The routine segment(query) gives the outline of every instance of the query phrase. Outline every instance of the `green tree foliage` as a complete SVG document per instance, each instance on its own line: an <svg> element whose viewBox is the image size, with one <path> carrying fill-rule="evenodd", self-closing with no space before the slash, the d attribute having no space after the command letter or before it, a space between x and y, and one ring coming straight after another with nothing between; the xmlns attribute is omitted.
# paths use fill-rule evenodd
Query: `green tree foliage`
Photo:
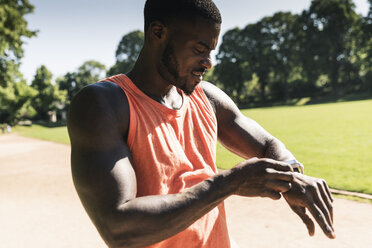
<svg viewBox="0 0 372 248"><path fill-rule="evenodd" d="M370 88L371 64L372 38L371 33L371 13L364 19L354 12L355 7L352 0L313 0L309 9L304 11L299 15L294 15L288 12L279 12L248 25L242 29L235 28L225 33L217 57L217 64L214 73L218 82L236 102L246 104L245 100L260 99L261 104L269 101L286 101L294 97L313 96L317 94L332 94L338 96ZM258 92L246 92L250 90L259 88ZM253 93L256 97L251 97ZM247 99L244 94L249 96Z"/></svg>
<svg viewBox="0 0 372 248"><path fill-rule="evenodd" d="M11 0L0 0L0 112L0 123L5 122L14 123L21 118L30 117L34 114L34 110L30 105L30 98L34 96L35 92L26 84L19 70L19 64L20 60L23 56L23 50L22 46L25 38L30 38L36 35L36 31L30 31L27 27L27 22L24 18L25 15L33 12L34 7L30 4L28 0L21 0L17 1Z"/></svg>
<svg viewBox="0 0 372 248"><path fill-rule="evenodd" d="M248 64L247 64L242 56L244 48L244 43L242 39L241 30L236 28L226 32L223 37L223 42L219 48L219 52L217 55L217 64L214 70L214 72L226 93L230 95L237 103L241 103L241 98L244 88L244 82L250 79L251 76Z"/></svg>
<svg viewBox="0 0 372 248"><path fill-rule="evenodd" d="M63 108L66 98L67 92L59 89L58 85L52 83L52 73L43 65L37 69L33 80L31 84L32 88L36 90L37 94L32 101L32 105L35 109L37 113L37 116L39 119L48 120L48 111L56 111Z"/></svg>
<svg viewBox="0 0 372 248"><path fill-rule="evenodd" d="M59 89L67 91L67 106L71 100L76 94L79 91L84 87L89 84L94 83L98 81L104 77L106 73L106 69L105 65L101 64L102 63L95 61L91 60L85 62L78 68L76 72L70 72L66 73L63 77L56 79Z"/></svg>
<svg viewBox="0 0 372 248"><path fill-rule="evenodd" d="M330 84L334 93L339 94L341 81L340 74L342 70L353 70L350 66L350 54L352 47L352 40L356 38L351 35L359 17L354 11L355 7L354 3L350 0L313 0L309 9L303 12L302 16L305 21L305 26L302 27L306 29L306 40L303 42L308 42L310 38L312 42L308 43L311 47L305 46L303 53L304 57L308 56L314 60L312 64L317 63L330 80ZM310 70L310 66L306 69Z"/></svg>
<svg viewBox="0 0 372 248"><path fill-rule="evenodd" d="M23 57L23 50L22 46L24 37L30 38L36 35L36 32L27 29L27 22L24 18L25 15L33 12L33 7L28 0L15 1L13 0L0 0L0 87L6 87L19 78L18 67L19 59Z"/></svg>
<svg viewBox="0 0 372 248"><path fill-rule="evenodd" d="M36 113L36 112L31 103L31 99L37 95L37 91L32 88L26 84L24 80L14 83L8 87L0 87L0 122L12 124L16 124L20 120L24 118L32 118Z"/></svg>
<svg viewBox="0 0 372 248"><path fill-rule="evenodd" d="M246 41L245 58L252 66L252 71L259 77L260 93L261 102L265 102L268 89L271 89L270 95L274 98L282 98L287 99L289 94L288 81L291 73L296 63L296 58L295 53L296 43L294 25L297 17L287 12L279 12L270 17L265 17L255 24L247 25L243 31L244 39Z"/></svg>
<svg viewBox="0 0 372 248"><path fill-rule="evenodd" d="M363 20L363 29L362 27L363 34L362 45L365 49L363 54L362 57L362 71L363 89L365 90L370 89L368 90L372 91L372 0L369 0L370 8L369 6L369 11L367 15Z"/></svg>
<svg viewBox="0 0 372 248"><path fill-rule="evenodd" d="M134 65L137 59L143 45L144 41L144 33L138 30L129 33L123 36L117 48L116 53L116 63L108 70L108 75L113 75L121 73L125 73L129 71Z"/></svg>
<svg viewBox="0 0 372 248"><path fill-rule="evenodd" d="M293 70L297 64L295 55L296 43L294 26L297 17L289 13L280 12L271 17L266 17L254 24L250 24L241 30L237 28L231 30L225 33L224 37L217 56L217 63L215 72L219 80L228 94L232 95L238 104L242 102L241 95L244 91L248 81L252 80L254 73L259 78L260 98L263 103L267 97L267 88L271 87L271 95L277 98L284 97L285 99L289 96L288 82Z"/></svg>
<svg viewBox="0 0 372 248"><path fill-rule="evenodd" d="M296 38L296 31L295 26L299 17L288 12L278 12L272 16L264 18L259 22L260 26L261 36L264 41L266 41L266 54L262 54L259 58L266 57L263 64L258 64L256 68L264 68L266 69L261 77L265 77L265 74L271 75L268 79L270 94L273 99L280 100L282 99L287 100L290 94L290 85L293 75L296 71L298 62L298 57L295 50L298 49L298 42ZM258 71L262 71L262 69L258 69ZM270 69L270 73L266 71Z"/></svg>

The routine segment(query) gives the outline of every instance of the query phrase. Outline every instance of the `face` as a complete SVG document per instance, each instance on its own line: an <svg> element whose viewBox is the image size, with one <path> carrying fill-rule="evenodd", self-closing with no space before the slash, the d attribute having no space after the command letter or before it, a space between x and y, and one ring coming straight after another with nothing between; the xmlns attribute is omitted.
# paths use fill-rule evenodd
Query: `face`
<svg viewBox="0 0 372 248"><path fill-rule="evenodd" d="M192 93L196 86L202 79L203 74L212 67L210 52L216 48L218 37L220 30L220 25L212 23L204 19L199 19L193 23L191 22L183 22L174 27L170 27L170 36L165 45L158 68L158 72L164 80L180 89L185 93L189 95Z"/></svg>

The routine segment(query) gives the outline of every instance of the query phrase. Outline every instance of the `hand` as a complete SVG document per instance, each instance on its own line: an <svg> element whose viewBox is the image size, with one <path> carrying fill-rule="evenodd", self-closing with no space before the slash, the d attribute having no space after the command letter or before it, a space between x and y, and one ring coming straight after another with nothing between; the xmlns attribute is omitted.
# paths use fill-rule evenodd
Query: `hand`
<svg viewBox="0 0 372 248"><path fill-rule="evenodd" d="M333 210L332 205L333 199L329 190L327 183L322 179L311 177L297 173L293 173L294 176L291 189L285 193L283 195L291 208L302 220L307 227L310 236L314 236L315 228L314 223L306 213L306 208L307 208L320 226L327 237L332 239L336 238L333 226Z"/></svg>
<svg viewBox="0 0 372 248"><path fill-rule="evenodd" d="M291 182L293 179L293 169L289 164L270 159L260 159L254 158L245 161L232 168L232 173L235 173L234 182L237 183L237 187L236 194L243 196L248 196L252 197L257 196L264 197L268 197L276 200L282 198L280 193L287 192L291 187Z"/></svg>

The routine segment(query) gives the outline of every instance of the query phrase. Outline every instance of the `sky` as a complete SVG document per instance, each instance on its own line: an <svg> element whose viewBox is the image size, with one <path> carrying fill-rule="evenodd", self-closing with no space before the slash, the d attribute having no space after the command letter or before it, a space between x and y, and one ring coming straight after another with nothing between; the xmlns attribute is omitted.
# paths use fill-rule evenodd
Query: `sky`
<svg viewBox="0 0 372 248"><path fill-rule="evenodd" d="M88 60L95 60L101 62L109 69L115 62L115 53L117 46L124 35L135 30L143 30L143 7L146 0L29 0L35 7L34 13L25 16L31 30L39 30L37 36L26 40L24 45L25 55L22 59L20 69L29 84L32 80L38 67L45 65L53 74L54 79L67 73L76 71L78 67ZM236 27L244 28L248 23L256 22L265 16L269 16L279 11L288 11L298 14L309 7L312 0L214 0L220 10L223 21L221 28L220 41L224 32ZM365 16L368 11L369 5L367 0L354 0L356 7L356 12Z"/></svg>

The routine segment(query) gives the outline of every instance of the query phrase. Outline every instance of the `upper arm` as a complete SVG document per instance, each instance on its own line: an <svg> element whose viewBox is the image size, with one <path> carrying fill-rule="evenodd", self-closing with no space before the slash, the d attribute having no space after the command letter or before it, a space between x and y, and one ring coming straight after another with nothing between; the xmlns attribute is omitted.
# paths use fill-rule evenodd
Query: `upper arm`
<svg viewBox="0 0 372 248"><path fill-rule="evenodd" d="M265 157L265 153L267 148L274 138L272 135L271 135L255 121L243 115L233 101L224 92L214 85L204 81L201 85L204 91L215 110L218 126L218 137L220 142L231 151L245 158L256 157Z"/></svg>
<svg viewBox="0 0 372 248"><path fill-rule="evenodd" d="M85 208L98 229L104 229L104 221L108 220L107 216L118 208L118 206L136 197L136 180L132 164L132 160L130 152L125 140L127 134L129 123L129 110L127 101L125 95L118 86L108 83L97 83L84 88L73 100L70 107L68 117L68 129L71 142L71 165L73 180L79 196Z"/></svg>

